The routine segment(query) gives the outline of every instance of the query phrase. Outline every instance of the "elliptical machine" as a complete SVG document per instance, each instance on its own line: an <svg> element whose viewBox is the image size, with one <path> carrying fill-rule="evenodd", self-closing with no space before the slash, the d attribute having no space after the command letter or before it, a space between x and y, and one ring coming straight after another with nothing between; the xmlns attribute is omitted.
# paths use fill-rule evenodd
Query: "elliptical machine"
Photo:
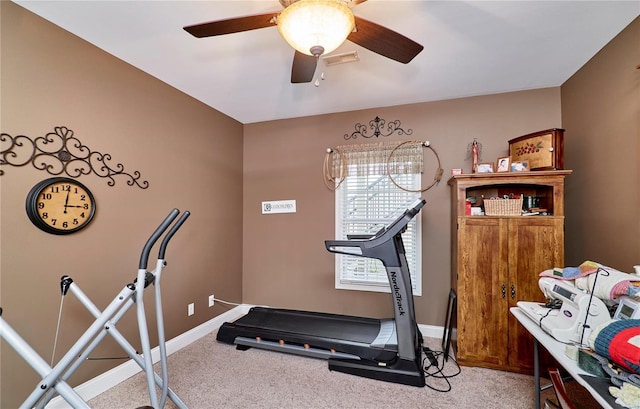
<svg viewBox="0 0 640 409"><path fill-rule="evenodd" d="M160 284L162 270L166 267L165 252L169 241L190 215L187 211L171 226L180 212L174 208L146 242L141 255L137 277L135 281L126 285L102 312L98 309L69 276L61 277L61 291L63 297L70 291L96 319L53 368L2 318L2 311L0 307L0 335L42 378L33 391L21 405L19 409L43 408L58 393L73 409L90 409L85 400L66 382L70 377L89 356L105 337L108 333L140 367L146 374L148 388L151 406L156 409L164 407L167 397L180 409L189 409L168 386L167 364ZM154 285L155 302L161 369L161 377L154 372L143 298L144 289L151 284ZM143 353L142 357L118 330L115 325L134 304L136 304L139 331ZM146 271L150 252L155 242L166 232L161 244L155 269L150 272ZM160 389L160 400L156 390L156 384Z"/></svg>

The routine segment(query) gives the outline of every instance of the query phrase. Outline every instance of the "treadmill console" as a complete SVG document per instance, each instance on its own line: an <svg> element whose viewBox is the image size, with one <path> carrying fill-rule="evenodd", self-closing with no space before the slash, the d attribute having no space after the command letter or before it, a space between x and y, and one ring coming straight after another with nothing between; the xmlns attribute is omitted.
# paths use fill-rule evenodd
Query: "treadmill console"
<svg viewBox="0 0 640 409"><path fill-rule="evenodd" d="M415 200L405 212L395 220L385 227L379 231L376 235L377 236L382 233L392 230L394 226L398 224L402 224L402 231L406 230L407 225L419 212L426 202L424 199L419 198Z"/></svg>
<svg viewBox="0 0 640 409"><path fill-rule="evenodd" d="M424 199L420 198L414 201L400 216L381 229L374 235L352 235L348 236L348 240L329 240L325 241L325 245L328 251L333 253L359 256L378 259L382 261L385 266L400 266L401 262L398 257L400 253L404 254L404 249L398 249L403 246L402 242L401 235L406 229L407 225L419 212L426 203Z"/></svg>

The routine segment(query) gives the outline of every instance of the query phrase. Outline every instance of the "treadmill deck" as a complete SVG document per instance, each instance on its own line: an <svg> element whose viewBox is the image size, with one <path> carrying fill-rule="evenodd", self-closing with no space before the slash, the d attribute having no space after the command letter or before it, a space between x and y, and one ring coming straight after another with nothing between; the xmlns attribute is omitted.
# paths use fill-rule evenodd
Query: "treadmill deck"
<svg viewBox="0 0 640 409"><path fill-rule="evenodd" d="M281 309L274 309L259 307L253 307L248 314L231 323L226 323L219 329L217 339L222 342L234 344L236 337L253 338L259 338L272 341L303 345L357 355L365 359L385 361L395 358L397 351L397 343L395 335L386 334L384 338L390 338L389 342L384 345L375 345L381 332L388 324L392 324L393 320L381 320L370 318Z"/></svg>

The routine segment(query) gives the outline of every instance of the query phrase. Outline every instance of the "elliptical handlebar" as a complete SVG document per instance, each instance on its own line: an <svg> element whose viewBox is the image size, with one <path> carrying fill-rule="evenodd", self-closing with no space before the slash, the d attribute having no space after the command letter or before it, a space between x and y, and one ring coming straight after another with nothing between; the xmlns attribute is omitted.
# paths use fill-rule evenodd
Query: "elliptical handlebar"
<svg viewBox="0 0 640 409"><path fill-rule="evenodd" d="M168 376L166 358L166 352L160 286L160 279L163 268L167 265L163 258L169 241L190 215L190 211L185 211L175 224L169 228L181 211L174 208L147 241L142 251L136 283L140 284L143 279L145 280L144 286L136 287L135 301L144 364L149 392L151 408L163 408L169 391L167 381ZM150 342L143 297L143 293L148 282L155 282L155 301L158 338L162 376L159 385L161 389L161 396L159 400L155 390L156 382L151 353ZM155 269L151 272L146 271L149 254L158 239L165 234L159 249L158 260ZM177 406L186 409L186 406Z"/></svg>
<svg viewBox="0 0 640 409"><path fill-rule="evenodd" d="M190 211L185 211L165 236L162 242L159 250L158 259L164 260L166 249L169 241L186 220L190 215Z"/></svg>
<svg viewBox="0 0 640 409"><path fill-rule="evenodd" d="M139 266L139 270L146 270L148 263L149 254L151 249L155 243L177 216L180 213L178 209L173 209L165 219L153 233L147 241L142 251Z"/></svg>

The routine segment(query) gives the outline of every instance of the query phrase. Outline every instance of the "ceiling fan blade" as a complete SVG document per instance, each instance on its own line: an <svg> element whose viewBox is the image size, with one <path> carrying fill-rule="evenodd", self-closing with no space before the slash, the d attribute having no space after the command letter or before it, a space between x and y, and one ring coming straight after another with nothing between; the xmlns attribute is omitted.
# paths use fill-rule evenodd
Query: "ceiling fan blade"
<svg viewBox="0 0 640 409"><path fill-rule="evenodd" d="M311 56L295 51L292 67L291 76L291 83L308 83L312 81L316 70L318 58L314 56Z"/></svg>
<svg viewBox="0 0 640 409"><path fill-rule="evenodd" d="M394 31L373 22L354 16L356 29L346 38L349 40L369 50L386 57L405 64L409 62L418 54L423 50L423 46L408 38Z"/></svg>
<svg viewBox="0 0 640 409"><path fill-rule="evenodd" d="M357 6L357 5L365 2L368 0L352 0L347 3L347 6L350 8Z"/></svg>
<svg viewBox="0 0 640 409"><path fill-rule="evenodd" d="M198 38L214 36L246 31L274 26L276 26L276 21L275 17L279 16L279 12L273 12L256 15L246 16L192 25L183 27L185 31Z"/></svg>

